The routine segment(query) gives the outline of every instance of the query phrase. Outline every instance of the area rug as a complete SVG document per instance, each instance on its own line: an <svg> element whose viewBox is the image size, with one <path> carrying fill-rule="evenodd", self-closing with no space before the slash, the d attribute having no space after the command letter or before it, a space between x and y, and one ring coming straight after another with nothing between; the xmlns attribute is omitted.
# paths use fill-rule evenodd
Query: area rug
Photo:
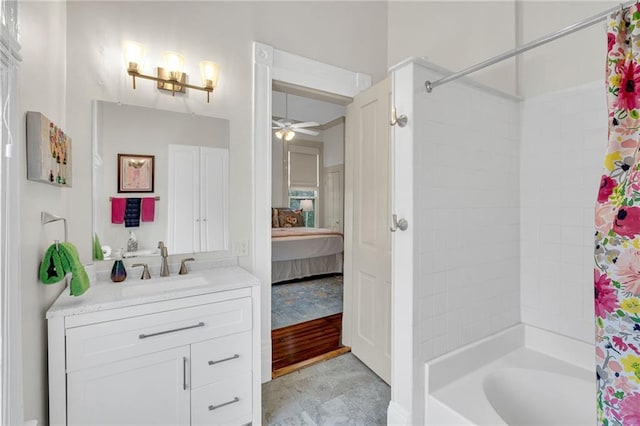
<svg viewBox="0 0 640 426"><path fill-rule="evenodd" d="M342 312L343 308L343 275L338 275L288 283L272 284L272 330Z"/></svg>

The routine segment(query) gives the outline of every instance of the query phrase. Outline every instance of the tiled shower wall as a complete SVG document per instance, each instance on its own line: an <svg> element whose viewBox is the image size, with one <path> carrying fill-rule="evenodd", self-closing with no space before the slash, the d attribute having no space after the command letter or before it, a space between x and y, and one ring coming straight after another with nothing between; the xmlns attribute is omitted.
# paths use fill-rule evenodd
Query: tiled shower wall
<svg viewBox="0 0 640 426"><path fill-rule="evenodd" d="M516 100L457 81L435 88L431 94L425 93L423 81L438 79L438 74L420 65L415 65L414 136L414 150L415 272L417 287L415 291L417 325L414 338L414 358L418 366L428 360L520 322L520 245L519 176L520 172L519 129L519 104Z"/></svg>
<svg viewBox="0 0 640 426"><path fill-rule="evenodd" d="M525 100L522 104L520 197L521 213L521 290L522 322L588 342L594 342L593 293L593 243L594 227L593 214L607 142L607 116L604 84L599 81L587 85Z"/></svg>

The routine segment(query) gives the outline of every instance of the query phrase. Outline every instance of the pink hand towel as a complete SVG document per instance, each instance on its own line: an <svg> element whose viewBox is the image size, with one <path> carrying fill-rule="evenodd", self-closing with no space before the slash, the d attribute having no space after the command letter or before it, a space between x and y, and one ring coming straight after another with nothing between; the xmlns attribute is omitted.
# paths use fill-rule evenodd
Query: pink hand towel
<svg viewBox="0 0 640 426"><path fill-rule="evenodd" d="M155 207L155 197L142 197L141 216L141 220L144 222L150 222L154 221Z"/></svg>
<svg viewBox="0 0 640 426"><path fill-rule="evenodd" d="M126 198L113 197L111 200L111 207L112 213L111 222L114 224L120 224L124 223L124 219L126 203Z"/></svg>

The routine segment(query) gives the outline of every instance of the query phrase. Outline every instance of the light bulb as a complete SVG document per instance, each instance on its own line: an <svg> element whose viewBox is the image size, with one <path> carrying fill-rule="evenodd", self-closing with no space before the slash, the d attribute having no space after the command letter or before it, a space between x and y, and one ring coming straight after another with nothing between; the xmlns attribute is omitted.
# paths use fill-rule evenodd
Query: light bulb
<svg viewBox="0 0 640 426"><path fill-rule="evenodd" d="M282 139L284 134L284 129L280 129L275 132L275 136L279 139Z"/></svg>
<svg viewBox="0 0 640 426"><path fill-rule="evenodd" d="M219 72L219 65L211 61L200 61L200 70L202 81L203 86L209 88L214 89L217 85L218 78Z"/></svg>
<svg viewBox="0 0 640 426"><path fill-rule="evenodd" d="M286 141L291 141L295 136L295 132L289 129L289 130L286 131L285 138Z"/></svg>
<svg viewBox="0 0 640 426"><path fill-rule="evenodd" d="M146 49L142 44L132 41L125 40L123 43L123 54L126 66L127 66L127 71L138 73L142 73L142 68L143 64L146 54Z"/></svg>
<svg viewBox="0 0 640 426"><path fill-rule="evenodd" d="M163 57L165 65L165 69L169 74L169 80L181 81L185 61L184 56L176 52L167 51L163 53Z"/></svg>

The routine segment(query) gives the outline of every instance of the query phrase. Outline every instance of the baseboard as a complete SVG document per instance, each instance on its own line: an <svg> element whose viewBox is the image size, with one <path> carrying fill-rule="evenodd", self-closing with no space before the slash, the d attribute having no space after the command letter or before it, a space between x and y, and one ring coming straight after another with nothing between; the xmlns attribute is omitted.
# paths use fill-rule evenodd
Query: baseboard
<svg viewBox="0 0 640 426"><path fill-rule="evenodd" d="M389 404L387 412L387 425L399 425L406 426L411 425L411 420L410 422L411 415L408 411L392 400Z"/></svg>

